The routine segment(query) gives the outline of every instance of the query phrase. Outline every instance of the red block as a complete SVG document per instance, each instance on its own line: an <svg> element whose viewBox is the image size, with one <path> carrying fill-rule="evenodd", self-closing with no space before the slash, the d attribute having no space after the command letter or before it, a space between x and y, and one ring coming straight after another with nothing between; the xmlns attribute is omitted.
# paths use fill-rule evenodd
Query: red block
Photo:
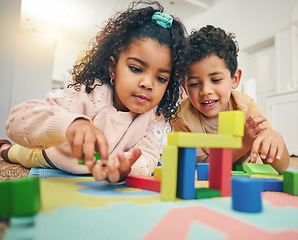
<svg viewBox="0 0 298 240"><path fill-rule="evenodd" d="M158 192L160 192L161 180L162 179L152 176L148 176L138 175L136 176L127 176L126 179L126 186L143 189Z"/></svg>
<svg viewBox="0 0 298 240"><path fill-rule="evenodd" d="M231 182L232 160L232 149L223 148L210 148L209 151L210 151L209 158L209 188L220 190L222 198L224 196L231 196Z"/></svg>

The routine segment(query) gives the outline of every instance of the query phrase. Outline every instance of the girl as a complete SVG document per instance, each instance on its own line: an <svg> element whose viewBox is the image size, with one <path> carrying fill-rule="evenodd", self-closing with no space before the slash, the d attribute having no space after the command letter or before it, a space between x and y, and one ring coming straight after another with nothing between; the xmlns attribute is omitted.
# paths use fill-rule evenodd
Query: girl
<svg viewBox="0 0 298 240"><path fill-rule="evenodd" d="M14 163L19 163L26 167L56 168L70 172L83 174L91 172L96 181L106 180L113 182L124 180L127 175L151 174L159 159L159 152L166 120L170 120L176 116L180 81L183 77L184 67L183 53L185 48L185 29L179 20L173 18L169 15L163 13L163 8L159 3L138 2L132 3L127 10L110 19L96 37L96 43L83 59L76 64L73 69L73 84L65 90L51 92L44 101L38 100L27 101L13 108L10 112L6 125L6 131L9 138L18 144L1 152L3 158ZM100 152L101 160L95 162L94 152ZM84 160L87 166L79 165L77 161ZM141 3L147 6L139 7Z"/></svg>

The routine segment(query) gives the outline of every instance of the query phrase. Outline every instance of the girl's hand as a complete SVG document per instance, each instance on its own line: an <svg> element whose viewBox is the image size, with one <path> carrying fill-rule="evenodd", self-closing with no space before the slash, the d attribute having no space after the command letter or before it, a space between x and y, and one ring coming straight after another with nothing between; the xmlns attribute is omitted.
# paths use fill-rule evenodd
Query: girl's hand
<svg viewBox="0 0 298 240"><path fill-rule="evenodd" d="M261 115L251 115L246 121L245 125L244 126L244 135L242 140L243 144L243 146L249 149L251 149L253 142L261 131L265 130L267 128L266 125L262 124L263 123L267 120L265 116Z"/></svg>
<svg viewBox="0 0 298 240"><path fill-rule="evenodd" d="M115 183L124 180L126 177L130 172L131 167L141 155L141 151L138 147L134 147L131 154L125 154L122 152L117 153L117 157L113 159L109 159L107 162L107 166L106 167L102 166L102 161L98 160L91 169L92 174L96 181L108 180L113 183Z"/></svg>
<svg viewBox="0 0 298 240"><path fill-rule="evenodd" d="M80 161L85 160L86 165L88 166L89 170L94 163L95 159L94 154L95 152L99 152L102 160L107 160L108 152L108 144L106 139L102 131L100 130L87 120L83 119L78 119L71 123L71 124L68 128L66 134L67 139L70 145L72 151L75 157Z"/></svg>
<svg viewBox="0 0 298 240"><path fill-rule="evenodd" d="M272 163L275 159L280 160L283 152L284 144L282 137L279 133L274 130L270 129L263 131L259 133L255 140L254 140L251 152L251 162L255 163L257 160L257 155L260 153L261 158L266 161L263 163Z"/></svg>

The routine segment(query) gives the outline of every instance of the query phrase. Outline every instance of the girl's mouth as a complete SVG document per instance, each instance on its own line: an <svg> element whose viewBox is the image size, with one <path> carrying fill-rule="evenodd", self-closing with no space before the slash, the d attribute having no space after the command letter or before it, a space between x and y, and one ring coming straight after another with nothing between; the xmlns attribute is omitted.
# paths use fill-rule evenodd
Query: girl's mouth
<svg viewBox="0 0 298 240"><path fill-rule="evenodd" d="M149 98L143 95L135 95L133 96L137 99L136 100L143 103L149 101Z"/></svg>

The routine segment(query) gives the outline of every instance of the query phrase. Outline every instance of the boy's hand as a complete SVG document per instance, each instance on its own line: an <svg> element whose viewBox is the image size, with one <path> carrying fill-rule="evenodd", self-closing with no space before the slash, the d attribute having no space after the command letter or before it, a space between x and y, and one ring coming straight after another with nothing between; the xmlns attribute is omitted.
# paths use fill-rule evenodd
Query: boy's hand
<svg viewBox="0 0 298 240"><path fill-rule="evenodd" d="M103 132L96 127L88 121L84 119L78 119L71 123L71 124L68 128L66 134L71 149L75 157L80 161L84 160L89 169L93 165L95 160L94 153L99 152L102 160L107 160L108 154L108 144Z"/></svg>
<svg viewBox="0 0 298 240"><path fill-rule="evenodd" d="M102 162L103 161L99 160L90 168L89 169L96 181L108 180L113 183L124 180L125 178L130 172L131 167L135 162L141 155L141 151L138 147L134 147L131 154L125 154L122 152L118 153L116 158L107 160L107 165L106 167L102 166Z"/></svg>
<svg viewBox="0 0 298 240"><path fill-rule="evenodd" d="M283 152L284 144L282 137L279 133L274 130L270 129L260 132L254 141L251 152L251 162L255 163L257 160L257 155L260 153L261 158L267 162L264 163L272 163L275 159L280 160Z"/></svg>
<svg viewBox="0 0 298 240"><path fill-rule="evenodd" d="M266 125L262 124L263 123L267 120L265 116L261 115L251 115L246 121L244 127L244 135L242 141L243 142L243 146L249 149L251 149L253 142L261 131L265 130L267 128Z"/></svg>

